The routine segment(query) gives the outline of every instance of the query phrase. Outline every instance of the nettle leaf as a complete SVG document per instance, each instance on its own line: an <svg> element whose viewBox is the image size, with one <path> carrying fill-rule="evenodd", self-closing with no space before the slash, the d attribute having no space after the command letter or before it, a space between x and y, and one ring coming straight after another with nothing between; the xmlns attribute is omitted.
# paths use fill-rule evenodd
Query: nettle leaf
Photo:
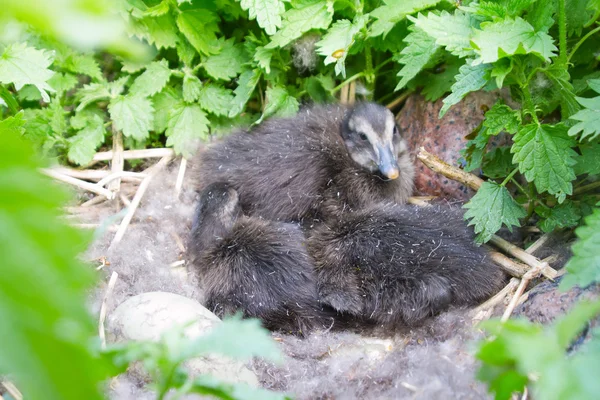
<svg viewBox="0 0 600 400"><path fill-rule="evenodd" d="M90 104L94 102L111 98L116 96L122 93L128 80L128 75L111 82L104 82L85 85L76 92L80 103L76 110L76 111L80 111Z"/></svg>
<svg viewBox="0 0 600 400"><path fill-rule="evenodd" d="M164 0L154 6L150 7L144 11L143 16L157 17L168 13L170 9L169 5L169 1L165 0Z"/></svg>
<svg viewBox="0 0 600 400"><path fill-rule="evenodd" d="M177 154L181 154L186 158L190 158L193 153L196 143L200 140L207 140L209 133L209 122L199 105L180 103L173 108L169 113L168 126L166 130L167 142L167 146L172 146Z"/></svg>
<svg viewBox="0 0 600 400"><path fill-rule="evenodd" d="M12 116L0 121L0 136L5 135L21 135L25 133L25 127L24 111L19 111L16 115Z"/></svg>
<svg viewBox="0 0 600 400"><path fill-rule="evenodd" d="M46 82L54 75L54 71L47 68L52 64L52 56L51 52L44 50L38 50L24 43L8 45L0 57L0 82L7 84L13 83L16 90L20 90L24 85L30 84L35 86L40 92L44 101L49 102L50 98L47 92L54 92L53 88Z"/></svg>
<svg viewBox="0 0 600 400"><path fill-rule="evenodd" d="M600 174L600 143L591 143L589 144L580 144L579 148L581 152L581 156L577 157L576 160L577 162L574 168L576 175L589 174Z"/></svg>
<svg viewBox="0 0 600 400"><path fill-rule="evenodd" d="M404 41L407 45L394 60L404 65L397 75L400 79L400 81L394 90L396 91L401 89L421 71L428 63L439 48L435 39L420 29L414 28L412 32L407 35Z"/></svg>
<svg viewBox="0 0 600 400"><path fill-rule="evenodd" d="M178 41L178 30L174 18L168 13L157 17L147 17L140 19L131 19L129 26L131 27L133 35L141 39L145 40L150 44L155 45L158 49L165 48L175 48Z"/></svg>
<svg viewBox="0 0 600 400"><path fill-rule="evenodd" d="M493 67L491 71L491 77L495 79L497 88L502 88L505 79L508 75L513 69L513 59L503 58L493 64Z"/></svg>
<svg viewBox="0 0 600 400"><path fill-rule="evenodd" d="M161 133L165 131L168 125L169 113L173 108L181 102L181 96L174 89L167 87L167 88L153 97L152 99L155 112L154 117L154 126L153 130L158 133Z"/></svg>
<svg viewBox="0 0 600 400"><path fill-rule="evenodd" d="M376 8L369 15L377 20L371 24L369 36L378 36L382 34L386 35L391 31L395 24L404 19L408 15L434 6L442 0L384 0L384 5Z"/></svg>
<svg viewBox="0 0 600 400"><path fill-rule="evenodd" d="M502 224L506 225L509 230L512 230L512 226L520 226L519 219L525 217L527 213L511 196L506 188L493 182L484 182L477 192L464 207L468 210L465 214L464 218L469 221L468 225L474 225L474 230L477 235L476 240L479 243L484 243L490 240L495 233L501 228Z"/></svg>
<svg viewBox="0 0 600 400"><path fill-rule="evenodd" d="M234 92L235 96L230 107L228 115L229 117L233 117L241 113L252 94L260 78L260 72L255 69L253 70L248 70L242 73L238 79L238 85Z"/></svg>
<svg viewBox="0 0 600 400"><path fill-rule="evenodd" d="M102 73L99 65L92 54L81 54L73 52L69 52L69 54L63 59L59 61L59 65L63 68L73 73L86 75L98 80L102 79Z"/></svg>
<svg viewBox="0 0 600 400"><path fill-rule="evenodd" d="M572 120L580 121L569 129L568 134L571 136L576 136L581 132L581 140L587 139L594 140L600 133L600 96L592 98L586 98L576 97L576 100L585 108L571 117ZM598 93L600 93L600 79L589 79L588 84L592 89Z"/></svg>
<svg viewBox="0 0 600 400"><path fill-rule="evenodd" d="M58 98L53 98L50 103L47 109L46 109L50 118L50 126L53 132L59 136L63 136L66 131L67 127L67 122L65 117L67 113L65 111Z"/></svg>
<svg viewBox="0 0 600 400"><path fill-rule="evenodd" d="M455 76L459 74L459 69L463 64L463 60L451 56L455 61L451 60L444 65L442 72L434 73L430 73L428 72L418 79L419 85L423 85L421 92L425 99L432 102L436 101L450 91L452 86L455 82Z"/></svg>
<svg viewBox="0 0 600 400"><path fill-rule="evenodd" d="M219 30L217 23L218 17L211 11L205 9L184 10L177 16L177 25L180 30L199 53L206 55L216 54L219 50L219 43L216 34Z"/></svg>
<svg viewBox="0 0 600 400"><path fill-rule="evenodd" d="M258 46L255 50L254 59L258 65L264 72L268 74L271 72L270 65L272 57L274 53L274 49L267 49L262 46Z"/></svg>
<svg viewBox="0 0 600 400"><path fill-rule="evenodd" d="M594 12L591 8L593 7L593 3L588 0L566 0L566 10L568 10L565 14L567 26L567 32L568 36L581 35L584 27L593 21ZM590 2L592 7L588 6Z"/></svg>
<svg viewBox="0 0 600 400"><path fill-rule="evenodd" d="M201 107L208 112L216 115L227 116L234 98L232 91L223 87L212 84L206 84L202 89L199 94L198 100Z"/></svg>
<svg viewBox="0 0 600 400"><path fill-rule="evenodd" d="M555 90L560 101L561 109L561 116L565 119L578 112L581 108L575 95L574 88L570 81L571 79L568 71L562 67L553 66L543 71L552 83Z"/></svg>
<svg viewBox="0 0 600 400"><path fill-rule="evenodd" d="M554 24L555 22L553 18L556 12L557 8L557 1L549 1L545 2L542 8L538 2L534 2L530 7L525 17L527 21L531 24L536 32L541 31L547 33Z"/></svg>
<svg viewBox="0 0 600 400"><path fill-rule="evenodd" d="M482 127L482 128L473 132L466 136L468 140L464 148L459 152L462 156L461 163L464 159L463 169L467 172L480 168L483 158L484 153L489 141L489 136L485 133L486 129Z"/></svg>
<svg viewBox="0 0 600 400"><path fill-rule="evenodd" d="M186 66L191 66L197 53L193 46L189 43L185 37L181 36L178 41L176 46L177 54L180 59L184 64Z"/></svg>
<svg viewBox="0 0 600 400"><path fill-rule="evenodd" d="M256 19L259 26L265 30L268 35L272 35L275 34L276 30L281 27L282 22L281 17L285 10L284 2L281 0L240 0L240 4L243 9L248 11L250 20Z"/></svg>
<svg viewBox="0 0 600 400"><path fill-rule="evenodd" d="M154 111L151 100L143 97L130 95L124 96L120 95L110 101L108 109L115 128L123 132L126 137L131 137L139 141L143 141L149 136L149 132L153 127Z"/></svg>
<svg viewBox="0 0 600 400"><path fill-rule="evenodd" d="M480 29L475 29L471 42L476 50L480 57L473 62L476 63L491 63L508 56L516 54L525 54L530 53L541 57L544 61L549 62L551 57L555 56L557 49L553 42L552 37L543 32L535 32L534 28L526 21L519 17L512 19L505 19L494 22L486 22L482 23Z"/></svg>
<svg viewBox="0 0 600 400"><path fill-rule="evenodd" d="M565 290L577 285L581 287L585 287L592 283L600 282L600 208L595 208L592 214L585 218L585 225L576 229L575 233L579 239L572 247L573 256L566 265L566 268L569 273L564 276L560 287Z"/></svg>
<svg viewBox="0 0 600 400"><path fill-rule="evenodd" d="M78 131L76 135L68 139L69 144L68 157L69 161L79 165L85 165L92 161L94 155L98 147L103 143L104 143L105 133L104 121L97 115L93 114L87 119L85 127L79 131Z"/></svg>
<svg viewBox="0 0 600 400"><path fill-rule="evenodd" d="M572 194L572 181L576 178L573 168L575 161L574 157L578 154L571 147L575 144L573 139L568 136L566 125L544 125L530 124L521 127L513 139L514 143L511 151L514 155L513 162L519 163L519 170L529 182L533 182L539 193L546 192L555 195L561 204L568 195Z"/></svg>
<svg viewBox="0 0 600 400"><path fill-rule="evenodd" d="M504 130L512 134L516 133L521 121L520 113L499 101L494 104L494 106L486 112L483 124L487 129L486 133L489 135L496 135Z"/></svg>
<svg viewBox="0 0 600 400"><path fill-rule="evenodd" d="M318 54L326 57L324 61L325 65L336 63L335 68L335 73L346 78L345 64L345 60L351 47L354 43L356 34L364 28L368 17L364 16L357 16L353 22L345 19L339 20L335 22L323 37L316 45Z"/></svg>
<svg viewBox="0 0 600 400"><path fill-rule="evenodd" d="M163 60L150 63L142 74L135 79L130 89L131 94L144 97L147 96L151 96L161 91L169 81L171 74L171 70L169 69L167 60Z"/></svg>
<svg viewBox="0 0 600 400"><path fill-rule="evenodd" d="M194 75L186 73L183 80L183 98L185 102L192 103L199 99L202 87L202 83L198 77Z"/></svg>
<svg viewBox="0 0 600 400"><path fill-rule="evenodd" d="M293 8L286 11L283 15L282 28L271 37L271 42L264 47L270 49L279 47L283 47L300 37L304 33L313 29L324 29L328 28L332 21L333 13L333 2L328 0L300 0L293 3Z"/></svg>
<svg viewBox="0 0 600 400"><path fill-rule="evenodd" d="M56 92L59 96L68 91L74 88L78 83L77 77L71 74L67 73L55 73L48 81L48 83Z"/></svg>
<svg viewBox="0 0 600 400"><path fill-rule="evenodd" d="M447 51L459 57L463 58L473 54L473 52L470 40L473 33L473 24L472 17L468 14L458 11L453 14L451 14L446 11L442 11L440 15L434 14L432 11L425 16L419 13L417 17L408 16L409 19L419 28L436 40L437 45L445 47Z"/></svg>
<svg viewBox="0 0 600 400"><path fill-rule="evenodd" d="M266 106L261 118L256 122L259 123L264 119L273 115L280 117L287 117L292 116L298 112L299 104L297 100L287 92L285 88L281 86L267 87L266 94Z"/></svg>
<svg viewBox="0 0 600 400"><path fill-rule="evenodd" d="M538 225L542 231L547 233L559 228L568 228L577 226L582 216L579 208L571 201L567 200L563 203L557 205L552 208L548 208L544 206L539 206L535 208L535 212L544 219Z"/></svg>
<svg viewBox="0 0 600 400"><path fill-rule="evenodd" d="M456 82L452 87L452 93L443 100L444 104L440 110L439 118L443 117L450 107L462 100L468 93L482 89L488 81L491 68L491 64L485 64L471 65L465 64L459 68L459 73L456 77Z"/></svg>
<svg viewBox="0 0 600 400"><path fill-rule="evenodd" d="M233 38L223 42L222 49L220 53L207 58L202 64L208 74L213 78L227 81L237 76L242 70L244 63L249 62L248 58L241 45L236 45Z"/></svg>
<svg viewBox="0 0 600 400"><path fill-rule="evenodd" d="M509 147L500 147L488 152L483 156L482 167L483 174L488 177L494 179L502 178L508 176L515 167L512 160L513 157Z"/></svg>

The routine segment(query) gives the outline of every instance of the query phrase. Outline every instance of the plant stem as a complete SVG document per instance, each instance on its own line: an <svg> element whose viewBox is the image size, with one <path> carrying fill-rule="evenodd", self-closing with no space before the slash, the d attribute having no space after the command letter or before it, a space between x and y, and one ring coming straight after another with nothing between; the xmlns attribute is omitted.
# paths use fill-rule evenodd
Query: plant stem
<svg viewBox="0 0 600 400"><path fill-rule="evenodd" d="M365 73L364 71L356 74L347 79L331 90L330 93L333 95L338 91L345 85L365 75Z"/></svg>
<svg viewBox="0 0 600 400"><path fill-rule="evenodd" d="M529 91L528 86L523 86L522 89L523 94L525 102L525 107L528 111L529 109L530 114L537 125L540 125L540 123L537 116L535 106L531 97L531 95Z"/></svg>
<svg viewBox="0 0 600 400"><path fill-rule="evenodd" d="M567 35L566 12L566 8L565 6L566 0L558 0L559 10L559 54L558 61L565 69L568 61L567 56Z"/></svg>
<svg viewBox="0 0 600 400"><path fill-rule="evenodd" d="M582 44L591 36L597 32L600 31L600 26L599 26L589 32L577 42L577 43L573 48L569 54L568 59L567 57L567 62L570 62L571 59Z"/></svg>
<svg viewBox="0 0 600 400"><path fill-rule="evenodd" d="M530 201L532 200L528 193L525 190L518 182L517 180L512 177L511 178L510 180Z"/></svg>
<svg viewBox="0 0 600 400"><path fill-rule="evenodd" d="M512 178L516 173L517 171L518 173L518 168L515 168L505 179L501 184L500 186L504 187Z"/></svg>

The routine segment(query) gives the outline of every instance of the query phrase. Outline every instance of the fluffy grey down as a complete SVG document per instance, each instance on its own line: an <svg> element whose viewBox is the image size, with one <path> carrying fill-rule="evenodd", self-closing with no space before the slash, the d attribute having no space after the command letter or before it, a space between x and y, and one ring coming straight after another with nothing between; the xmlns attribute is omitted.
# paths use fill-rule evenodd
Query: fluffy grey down
<svg viewBox="0 0 600 400"><path fill-rule="evenodd" d="M454 310L437 317L421 327L389 339L366 339L354 333L317 332L303 338L275 333L287 358L283 365L274 366L257 359L249 367L254 370L264 388L286 392L298 399L444 399L452 398L469 399L489 398L483 385L475 380L476 362L473 357L472 342L481 335L471 327L471 321L463 310ZM93 313L98 313L109 276L113 270L119 272L119 279L108 305L108 314L128 297L148 291L165 291L180 294L203 302L202 292L194 278L182 267L170 268L170 264L186 257L177 244L177 236L185 243L189 233L196 195L187 181L179 201L173 196L178 163L174 163L167 171L158 175L148 189L136 214L121 243L109 252L107 250L114 233L108 229L95 240L84 258L89 259L105 256L111 264L103 269L101 283L91 296L90 303ZM139 377L129 375L113 385L109 392L112 399L150 399L154 396L145 389ZM103 207L94 207L94 212L81 216L81 223L102 223L117 212L107 205ZM118 224L120 217L111 223Z"/></svg>

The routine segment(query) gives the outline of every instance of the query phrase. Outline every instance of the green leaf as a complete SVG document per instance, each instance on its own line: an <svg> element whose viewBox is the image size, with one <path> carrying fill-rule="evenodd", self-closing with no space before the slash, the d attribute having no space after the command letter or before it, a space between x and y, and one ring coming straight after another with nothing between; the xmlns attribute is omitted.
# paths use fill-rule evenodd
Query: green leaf
<svg viewBox="0 0 600 400"><path fill-rule="evenodd" d="M456 77L456 82L452 87L452 93L443 100L444 104L440 110L439 118L443 117L450 107L462 100L468 93L482 89L488 81L489 77L489 72L492 67L488 64L480 64L473 66L466 64L459 68L459 73Z"/></svg>
<svg viewBox="0 0 600 400"><path fill-rule="evenodd" d="M187 10L180 13L177 18L177 25L180 30L199 53L206 55L216 54L219 50L219 45L216 34L219 30L217 23L218 17L213 13L205 9L198 9L196 10Z"/></svg>
<svg viewBox="0 0 600 400"><path fill-rule="evenodd" d="M189 43L185 37L181 36L177 43L177 54L184 65L189 67L193 65L194 59L197 53L193 46Z"/></svg>
<svg viewBox="0 0 600 400"><path fill-rule="evenodd" d="M87 125L74 136L68 139L69 143L68 157L69 161L79 165L85 165L92 161L94 155L97 149L104 141L105 134L104 121L97 115L93 115L86 121Z"/></svg>
<svg viewBox="0 0 600 400"><path fill-rule="evenodd" d="M545 5L541 7L539 2L533 2L530 8L525 17L527 21L531 24L536 32L539 31L545 32L547 33L554 24L553 16L555 15L557 8L557 1L548 1L543 4Z"/></svg>
<svg viewBox="0 0 600 400"><path fill-rule="evenodd" d="M550 126L546 125L529 124L521 127L513 139L514 143L511 150L514 155L513 162L519 163L519 170L529 182L533 182L539 193L547 191L557 197L560 204L568 195L572 194L572 182L576 177L573 170L575 152L571 147L574 145L574 140L567 135L567 128L563 125Z"/></svg>
<svg viewBox="0 0 600 400"><path fill-rule="evenodd" d="M435 39L438 46L444 46L446 50L459 57L463 58L473 54L470 41L473 31L473 24L472 17L468 14L458 11L451 15L446 11L442 11L440 15L436 15L432 11L425 16L419 13L417 17L408 17L415 25L418 28L422 30L430 36Z"/></svg>
<svg viewBox="0 0 600 400"><path fill-rule="evenodd" d="M326 57L324 61L325 65L336 63L335 68L335 73L346 78L345 61L349 51L355 40L355 35L363 29L367 21L367 17L363 16L358 16L353 22L344 19L336 21L327 32L320 41L316 43L317 53Z"/></svg>
<svg viewBox="0 0 600 400"><path fill-rule="evenodd" d="M268 87L266 93L266 104L265 109L261 117L257 122L258 124L264 119L273 115L281 117L287 117L292 116L297 113L299 106L298 101L288 93L284 87L280 86Z"/></svg>
<svg viewBox="0 0 600 400"><path fill-rule="evenodd" d="M216 115L227 116L234 98L232 91L223 87L212 84L207 84L200 91L198 99L200 106L205 110Z"/></svg>
<svg viewBox="0 0 600 400"><path fill-rule="evenodd" d="M254 59L258 65L264 72L268 74L271 72L270 66L271 60L275 49L267 49L262 46L258 46L255 50Z"/></svg>
<svg viewBox="0 0 600 400"><path fill-rule="evenodd" d="M199 98L201 91L202 87L202 83L198 77L190 74L185 74L183 81L183 98L186 102L191 103L195 102Z"/></svg>
<svg viewBox="0 0 600 400"><path fill-rule="evenodd" d="M474 230L477 235L475 240L480 243L484 243L490 240L495 233L501 228L502 224L506 225L510 231L513 226L520 226L519 219L527 215L526 211L518 204L513 199L506 188L495 183L491 182L484 182L475 195L464 207L468 210L465 214L464 218L469 220L469 225L474 225Z"/></svg>
<svg viewBox="0 0 600 400"><path fill-rule="evenodd" d="M15 135L15 136L24 134L25 130L24 125L25 127L24 113L25 112L21 111L13 116L0 121L0 137L3 135Z"/></svg>
<svg viewBox="0 0 600 400"><path fill-rule="evenodd" d="M68 54L68 55L65 59L61 60L60 65L64 68L71 72L90 76L91 78L99 80L102 79L102 73L100 69L99 65L92 54L80 54L72 52Z"/></svg>
<svg viewBox="0 0 600 400"><path fill-rule="evenodd" d="M512 161L513 156L510 152L510 148L506 147L499 147L490 152L486 153L483 158L482 165L482 170L485 175L486 176L493 179L503 178L509 175L510 173L515 167Z"/></svg>
<svg viewBox="0 0 600 400"><path fill-rule="evenodd" d="M115 128L123 132L126 137L131 137L139 141L145 140L153 126L154 111L151 100L143 97L129 95L125 96L120 95L111 100L108 109Z"/></svg>
<svg viewBox="0 0 600 400"><path fill-rule="evenodd" d="M67 73L56 73L48 80L48 84L54 89L59 96L68 91L74 88L78 83L77 77L71 74Z"/></svg>
<svg viewBox="0 0 600 400"><path fill-rule="evenodd" d="M575 232L579 240L573 245L572 250L574 254L565 267L569 273L565 275L561 283L561 289L568 289L576 285L581 287L585 287L593 283L600 281L600 208L595 208L592 214L585 218L585 225L578 228Z"/></svg>
<svg viewBox="0 0 600 400"><path fill-rule="evenodd" d="M496 135L505 130L506 131L512 134L516 133L521 121L520 114L500 101L497 101L491 109L486 112L483 126L487 128L486 134L491 135Z"/></svg>
<svg viewBox="0 0 600 400"><path fill-rule="evenodd" d="M549 208L542 206L538 206L535 210L537 214L545 219L538 224L542 231L547 233L559 228L568 228L577 226L582 216L579 208L572 201L566 200L566 201L551 208Z"/></svg>
<svg viewBox="0 0 600 400"><path fill-rule="evenodd" d="M248 60L243 48L239 45L234 44L234 38L223 42L221 53L207 58L202 64L208 74L216 79L227 81L237 76L242 70L243 64L250 60Z"/></svg>
<svg viewBox="0 0 600 400"><path fill-rule="evenodd" d="M241 113L245 105L250 98L257 84L260 77L260 71L256 70L247 70L240 75L238 79L238 85L234 92L235 98L234 96L228 116L233 117Z"/></svg>
<svg viewBox="0 0 600 400"><path fill-rule="evenodd" d="M571 116L572 120L580 121L569 129L568 134L571 136L575 136L581 132L581 140L588 138L590 141L595 140L600 133L600 96L592 98L586 98L576 97L576 101L586 108ZM596 92L600 93L600 79L590 79L587 84Z"/></svg>
<svg viewBox="0 0 600 400"><path fill-rule="evenodd" d="M173 17L169 13L158 17L147 17L138 20L134 19L130 21L130 26L135 36L141 39L145 39L150 44L155 45L158 49L165 48L175 48L178 41L178 30Z"/></svg>
<svg viewBox="0 0 600 400"><path fill-rule="evenodd" d="M441 67L442 71L437 73L425 73L422 77L417 79L419 84L423 86L421 93L427 101L436 101L447 93L451 91L451 88L455 81L455 77L459 72L459 68L463 65L463 61L451 55L451 59L445 65Z"/></svg>
<svg viewBox="0 0 600 400"><path fill-rule="evenodd" d="M482 127L482 128L475 131L466 136L467 142L464 148L460 152L465 162L463 169L467 172L480 168L483 160L483 157L489 141L489 135L486 134L486 129Z"/></svg>
<svg viewBox="0 0 600 400"><path fill-rule="evenodd" d="M53 98L47 109L50 117L50 126L53 132L61 137L66 132L67 126L66 118L65 117L66 113L58 98Z"/></svg>
<svg viewBox="0 0 600 400"><path fill-rule="evenodd" d="M592 17L594 14L593 10L588 6L589 0L565 0L566 4L565 8L567 11L565 17L566 17L567 31L568 36L579 36L582 34L583 28L592 22Z"/></svg>
<svg viewBox="0 0 600 400"><path fill-rule="evenodd" d="M208 126L209 122L199 105L193 104L193 105L181 103L173 108L169 114L168 125L166 130L167 142L167 146L172 146L177 154L180 154L189 159L192 155L196 144L199 140L207 140L209 133Z"/></svg>
<svg viewBox="0 0 600 400"><path fill-rule="evenodd" d="M574 168L576 175L589 174L593 175L600 174L600 143L592 143L588 144L580 144L579 147L582 155L576 158L576 164Z"/></svg>
<svg viewBox="0 0 600 400"><path fill-rule="evenodd" d="M283 47L300 37L304 33L312 29L324 29L328 28L332 21L333 13L333 2L322 0L299 0L293 3L293 8L286 11L283 15L282 28L271 37L271 42L264 47L268 49Z"/></svg>
<svg viewBox="0 0 600 400"><path fill-rule="evenodd" d="M171 71L168 66L167 60L164 59L158 62L153 62L149 64L144 72L135 79L130 89L130 93L137 96L151 96L161 91L169 81L171 75Z"/></svg>
<svg viewBox="0 0 600 400"><path fill-rule="evenodd" d="M259 26L265 30L268 35L272 35L275 34L276 30L281 27L282 22L281 17L285 10L284 2L281 0L240 0L241 7L249 12L249 19L251 20L256 19Z"/></svg>
<svg viewBox="0 0 600 400"><path fill-rule="evenodd" d="M154 118L154 126L153 130L158 133L161 133L165 131L168 125L169 113L173 108L181 102L181 96L172 89L168 87L160 93L154 96L152 99L155 111Z"/></svg>
<svg viewBox="0 0 600 400"><path fill-rule="evenodd" d="M414 28L412 32L407 35L404 41L407 45L394 60L404 65L397 75L400 79L400 81L394 90L396 91L401 89L423 69L428 64L432 57L440 47L435 43L435 39L427 34L422 29Z"/></svg>
<svg viewBox="0 0 600 400"><path fill-rule="evenodd" d="M88 105L94 102L110 98L111 94L108 87L105 83L93 83L91 84L85 85L77 92L77 96L79 100L79 104L76 110L79 111L83 109Z"/></svg>
<svg viewBox="0 0 600 400"><path fill-rule="evenodd" d="M158 17L168 13L170 9L168 0L164 0L159 3L147 9L143 14L145 16L154 17Z"/></svg>
<svg viewBox="0 0 600 400"><path fill-rule="evenodd" d="M581 108L578 103L577 98L575 95L573 86L570 81L570 76L567 70L566 71L563 67L553 66L543 71L552 83L557 93L557 97L560 99L561 109L561 116L566 119L578 112Z"/></svg>
<svg viewBox="0 0 600 400"><path fill-rule="evenodd" d="M442 0L384 0L384 5L375 9L369 14L377 20L371 24L370 31L370 36L378 36L382 34L386 35L391 31L395 24L404 19L408 15L434 6Z"/></svg>
<svg viewBox="0 0 600 400"><path fill-rule="evenodd" d="M506 77L513 69L513 63L512 59L502 58L493 64L493 67L491 73L491 77L495 79L497 88L502 88L504 81Z"/></svg>
<svg viewBox="0 0 600 400"><path fill-rule="evenodd" d="M0 134L0 253L2 257L0 264L0 336L3 340L0 355L0 375L9 374L26 398L57 400L101 399L100 382L107 377L107 364L92 354L90 343L98 330L87 310L86 304L93 281L93 271L79 261L89 242L89 237L65 222L60 211L68 198L60 187L38 172L38 159L28 143L13 133Z"/></svg>
<svg viewBox="0 0 600 400"><path fill-rule="evenodd" d="M535 32L533 27L527 22L518 16L516 19L505 19L494 22L485 22L481 24L481 30L476 29L471 41L480 57L474 63L492 63L502 58L517 54L525 54L530 53L541 57L544 61L549 62L551 57L555 56L557 49L553 42L552 37L543 32Z"/></svg>
<svg viewBox="0 0 600 400"><path fill-rule="evenodd" d="M8 45L0 57L0 82L7 84L13 83L16 90L20 90L24 85L29 84L34 85L40 92L44 101L48 103L50 100L48 93L54 91L47 81L54 75L54 71L47 68L52 64L52 56L50 52L29 47L25 43Z"/></svg>

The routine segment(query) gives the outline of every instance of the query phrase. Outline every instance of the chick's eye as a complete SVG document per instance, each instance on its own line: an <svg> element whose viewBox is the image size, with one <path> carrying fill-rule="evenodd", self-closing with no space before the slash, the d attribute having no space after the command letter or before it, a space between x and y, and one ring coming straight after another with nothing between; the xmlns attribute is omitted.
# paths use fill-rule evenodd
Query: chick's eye
<svg viewBox="0 0 600 400"><path fill-rule="evenodd" d="M368 140L368 136L367 138L366 134L362 133L359 134L360 139L364 141Z"/></svg>

